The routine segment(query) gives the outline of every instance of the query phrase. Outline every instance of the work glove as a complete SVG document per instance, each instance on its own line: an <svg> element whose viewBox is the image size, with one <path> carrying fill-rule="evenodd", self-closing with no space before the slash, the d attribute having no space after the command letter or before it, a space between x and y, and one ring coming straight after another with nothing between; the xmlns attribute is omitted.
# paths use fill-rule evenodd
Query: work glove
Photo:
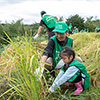
<svg viewBox="0 0 100 100"><path fill-rule="evenodd" d="M36 35L32 38L37 39L38 35L37 33Z"/></svg>
<svg viewBox="0 0 100 100"><path fill-rule="evenodd" d="M39 81L42 76L44 69L45 68L42 68L38 67L34 73L35 75L39 75L39 79L37 79L37 83Z"/></svg>

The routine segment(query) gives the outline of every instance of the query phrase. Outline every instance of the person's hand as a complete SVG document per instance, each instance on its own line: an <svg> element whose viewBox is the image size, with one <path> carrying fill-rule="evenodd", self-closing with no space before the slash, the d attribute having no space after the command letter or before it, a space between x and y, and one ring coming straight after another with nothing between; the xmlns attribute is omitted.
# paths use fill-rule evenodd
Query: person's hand
<svg viewBox="0 0 100 100"><path fill-rule="evenodd" d="M40 64L40 66L35 70L34 74L37 76L39 76L39 79L37 79L37 83L41 78L43 74L44 70L45 69L41 66L44 64Z"/></svg>
<svg viewBox="0 0 100 100"><path fill-rule="evenodd" d="M39 75L40 72L39 80L41 78L44 70L44 68L42 68L38 67L35 72L36 75Z"/></svg>
<svg viewBox="0 0 100 100"><path fill-rule="evenodd" d="M38 35L37 33L36 35L32 38L37 39Z"/></svg>

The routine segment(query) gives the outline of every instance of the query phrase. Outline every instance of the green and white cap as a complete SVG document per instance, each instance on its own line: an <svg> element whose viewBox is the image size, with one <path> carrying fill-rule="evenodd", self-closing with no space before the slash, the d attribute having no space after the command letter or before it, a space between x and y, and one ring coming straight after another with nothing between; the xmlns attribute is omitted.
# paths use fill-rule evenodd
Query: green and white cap
<svg viewBox="0 0 100 100"><path fill-rule="evenodd" d="M64 22L57 22L55 26L55 30L54 28L53 32L65 33L68 29L68 25Z"/></svg>

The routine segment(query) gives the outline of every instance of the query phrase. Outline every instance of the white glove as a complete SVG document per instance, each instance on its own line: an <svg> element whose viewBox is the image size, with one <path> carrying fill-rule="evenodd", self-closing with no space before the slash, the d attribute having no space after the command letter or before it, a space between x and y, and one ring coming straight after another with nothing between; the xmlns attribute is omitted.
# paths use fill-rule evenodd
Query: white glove
<svg viewBox="0 0 100 100"><path fill-rule="evenodd" d="M35 75L39 75L39 81L42 76L44 69L45 68L42 68L38 67L34 73ZM40 72L40 76L39 74Z"/></svg>
<svg viewBox="0 0 100 100"><path fill-rule="evenodd" d="M36 35L32 38L37 39L38 35L37 33Z"/></svg>

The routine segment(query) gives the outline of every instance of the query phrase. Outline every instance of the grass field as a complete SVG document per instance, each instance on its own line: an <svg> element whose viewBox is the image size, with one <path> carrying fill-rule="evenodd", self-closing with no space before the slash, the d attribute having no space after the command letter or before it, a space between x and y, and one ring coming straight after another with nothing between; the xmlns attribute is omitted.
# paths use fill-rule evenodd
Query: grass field
<svg viewBox="0 0 100 100"><path fill-rule="evenodd" d="M37 79L36 79L35 75L33 75L34 72L39 65L39 61L43 51L47 43L47 38L45 42L44 39L40 39L42 40L38 42L39 38L42 38L40 37L39 36L37 41L32 41L32 40L31 36L27 42L27 37L25 37L20 41L16 41L16 43L15 43L11 40L10 39L10 44L11 44L7 49L5 46L5 50L2 53L0 59L0 100L45 100L99 100L100 98L100 33L77 33L69 36L73 38L73 48L75 49L76 55L81 57L83 61L83 63L87 68L91 76L90 81L90 88L84 91L78 96L73 97L71 94L72 94L75 89L75 87L74 86L70 87L65 87L67 86L62 85L60 89L59 89L54 93L50 94L47 96L46 97L46 92L53 81L54 79L50 77L48 81L47 82L44 76L43 81L41 81L37 83ZM45 85L43 84L44 82L45 84Z"/></svg>

